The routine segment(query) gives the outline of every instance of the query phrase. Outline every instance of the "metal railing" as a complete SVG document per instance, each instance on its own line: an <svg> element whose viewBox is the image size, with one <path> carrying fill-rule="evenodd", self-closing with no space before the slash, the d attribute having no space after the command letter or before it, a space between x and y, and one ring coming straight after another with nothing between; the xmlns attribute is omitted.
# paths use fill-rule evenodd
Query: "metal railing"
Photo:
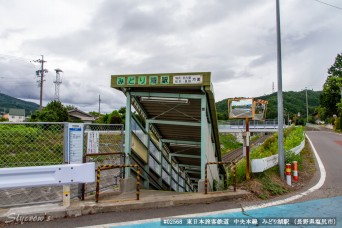
<svg viewBox="0 0 342 228"><path fill-rule="evenodd" d="M119 165L125 164L126 159L125 154L123 151L124 131L124 127L120 124L116 125L104 124L84 124L84 155L83 162L95 162L96 168L102 166L110 164ZM124 175L124 169L117 169L115 170L104 170L102 173L102 179L100 189L104 189L111 188L112 191L119 191L119 184L118 179ZM84 196L90 194L94 193L96 189L96 183L89 183L82 186L80 194L82 199L84 199Z"/></svg>
<svg viewBox="0 0 342 228"><path fill-rule="evenodd" d="M218 129L219 127L219 132L241 132L246 129L245 120L239 119L241 120L236 120L220 121L219 124ZM276 120L266 120L262 121L258 120L250 120L249 123L249 127L250 131L258 131L267 130L265 131L273 130L277 130L278 128L278 121Z"/></svg>
<svg viewBox="0 0 342 228"><path fill-rule="evenodd" d="M234 191L236 191L237 184L236 173L236 166L235 162L207 162L205 165L205 194L209 193L208 192L208 166L211 165L215 165L213 164L220 165L229 165L233 174L233 181Z"/></svg>
<svg viewBox="0 0 342 228"><path fill-rule="evenodd" d="M121 169L128 167L133 168L137 169L136 170L137 175L136 176L136 199L139 200L140 192L140 170L138 165L103 165L105 166L101 166L97 167L96 176L96 189L95 200L97 204L99 200L100 190L100 186L101 170L107 170L120 168Z"/></svg>

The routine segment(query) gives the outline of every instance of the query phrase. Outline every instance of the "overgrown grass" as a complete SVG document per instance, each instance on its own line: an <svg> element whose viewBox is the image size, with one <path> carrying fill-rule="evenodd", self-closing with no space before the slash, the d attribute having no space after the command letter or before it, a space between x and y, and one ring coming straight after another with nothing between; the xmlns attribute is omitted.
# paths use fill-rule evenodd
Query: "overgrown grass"
<svg viewBox="0 0 342 228"><path fill-rule="evenodd" d="M258 197L262 199L268 199L274 196L281 195L286 193L290 191L295 191L302 187L305 183L309 181L312 176L313 176L316 169L314 157L312 153L308 144L306 143L305 147L300 154L295 156L297 157L293 160L298 160L299 182L292 182L292 187L287 186L284 181L283 182L279 176L279 166L276 166L269 169L262 173L255 174L251 174L251 180L243 182L240 185L251 191L253 193Z"/></svg>
<svg viewBox="0 0 342 228"><path fill-rule="evenodd" d="M219 135L221 146L221 154L223 155L229 153L229 152L238 148L242 147L242 143L238 142L236 137L232 134L221 134Z"/></svg>
<svg viewBox="0 0 342 228"><path fill-rule="evenodd" d="M252 150L250 156L251 159L265 158L278 153L278 135L277 133L265 140L265 142L260 146ZM304 130L302 126L296 127L293 126L284 130L284 147L285 151L289 150L299 145L303 141L304 137Z"/></svg>
<svg viewBox="0 0 342 228"><path fill-rule="evenodd" d="M61 124L0 124L0 168L11 167L37 166L46 165L62 164L64 160L63 154L64 152L64 126ZM99 152L103 153L116 152L120 152L121 150L120 145L121 135L113 133L104 133L100 135ZM99 156L91 158L91 160L99 162L110 159L114 156ZM84 138L85 146L87 141L87 134Z"/></svg>
<svg viewBox="0 0 342 228"><path fill-rule="evenodd" d="M0 167L14 167L38 165L46 165L59 164L63 163L63 133L64 135L63 125L50 124L42 125L14 125L0 125Z"/></svg>
<svg viewBox="0 0 342 228"><path fill-rule="evenodd" d="M296 127L292 126L292 127L286 129L284 133L285 138L284 142L285 154L285 162L290 163L293 161L298 161L298 165L300 166L302 160L300 154L297 155L289 150L297 146L301 143L304 138L304 132L303 127ZM274 134L273 136L266 139L262 145L258 147L253 149L250 155L250 159L255 159L267 157L278 153L278 135ZM246 180L246 162L245 157L237 163L237 178L238 184Z"/></svg>

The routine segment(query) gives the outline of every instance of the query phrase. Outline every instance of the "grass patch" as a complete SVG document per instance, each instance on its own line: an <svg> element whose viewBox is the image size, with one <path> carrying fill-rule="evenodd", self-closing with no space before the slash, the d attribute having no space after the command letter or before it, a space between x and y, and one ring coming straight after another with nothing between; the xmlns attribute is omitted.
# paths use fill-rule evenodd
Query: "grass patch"
<svg viewBox="0 0 342 228"><path fill-rule="evenodd" d="M242 147L242 143L238 142L236 137L232 134L228 134L230 133L226 134L220 134L219 136L221 147L221 154L224 155L230 152L231 151L236 149Z"/></svg>
<svg viewBox="0 0 342 228"><path fill-rule="evenodd" d="M250 156L251 159L255 159L268 157L274 155L278 153L278 135L277 133L265 140L265 141L261 146L252 149ZM284 130L284 147L285 151L287 151L299 145L303 141L304 137L304 128L300 126L301 127L295 127L293 126Z"/></svg>
<svg viewBox="0 0 342 228"><path fill-rule="evenodd" d="M245 170L246 164L245 160L241 160L237 169L237 175L239 186L240 187L249 191L253 193L257 197L264 200L288 193L288 192L295 191L302 188L304 186L309 183L314 174L316 170L315 161L313 154L307 141L304 148L299 155L295 155L291 154L287 154L286 161L295 160L298 162L299 181L297 182L292 181L292 187L288 186L285 181L281 180L279 176L279 166L276 166L269 169L262 173L255 174L251 173L251 180L245 182Z"/></svg>

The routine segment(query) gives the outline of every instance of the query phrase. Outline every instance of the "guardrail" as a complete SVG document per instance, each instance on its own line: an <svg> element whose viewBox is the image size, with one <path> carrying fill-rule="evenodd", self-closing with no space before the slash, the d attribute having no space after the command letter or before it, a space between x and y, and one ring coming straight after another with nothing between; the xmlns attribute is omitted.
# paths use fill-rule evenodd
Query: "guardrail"
<svg viewBox="0 0 342 228"><path fill-rule="evenodd" d="M83 164L65 164L48 166L30 167L3 168L0 168L0 189L20 188L25 187L45 186L52 185L61 185L83 183L95 182L95 174L94 176L95 163L85 163Z"/></svg>
<svg viewBox="0 0 342 228"><path fill-rule="evenodd" d="M251 168L253 173L257 173L262 172L278 164L278 154L264 158L258 159L252 159L251 164ZM294 148L293 148L289 150L295 153L295 154L299 154L303 149L305 146L305 137L304 139L301 143L301 144Z"/></svg>
<svg viewBox="0 0 342 228"><path fill-rule="evenodd" d="M212 165L214 164L221 165L219 164L224 165L231 165L231 168L233 172L234 191L236 191L237 182L236 175L236 166L235 162L207 162L205 165L205 194L209 193L208 192L208 175L207 177L208 171L208 165Z"/></svg>
<svg viewBox="0 0 342 228"><path fill-rule="evenodd" d="M136 196L137 200L139 200L140 190L140 169L138 165L102 165L104 166L99 166L96 171L96 188L95 201L97 204L99 200L100 188L100 182L101 170L105 170L119 168L124 168L128 167L135 168L137 173L136 178Z"/></svg>

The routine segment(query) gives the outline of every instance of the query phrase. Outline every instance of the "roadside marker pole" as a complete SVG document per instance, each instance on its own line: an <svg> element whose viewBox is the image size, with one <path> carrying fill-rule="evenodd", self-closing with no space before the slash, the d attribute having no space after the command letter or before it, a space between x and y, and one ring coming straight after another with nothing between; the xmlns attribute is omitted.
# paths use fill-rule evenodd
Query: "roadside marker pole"
<svg viewBox="0 0 342 228"><path fill-rule="evenodd" d="M298 168L297 161L293 161L293 180L297 182L298 180Z"/></svg>
<svg viewBox="0 0 342 228"><path fill-rule="evenodd" d="M287 183L290 187L291 185L291 164L286 164L286 177Z"/></svg>
<svg viewBox="0 0 342 228"><path fill-rule="evenodd" d="M69 207L70 205L70 185L63 185L63 206Z"/></svg>

